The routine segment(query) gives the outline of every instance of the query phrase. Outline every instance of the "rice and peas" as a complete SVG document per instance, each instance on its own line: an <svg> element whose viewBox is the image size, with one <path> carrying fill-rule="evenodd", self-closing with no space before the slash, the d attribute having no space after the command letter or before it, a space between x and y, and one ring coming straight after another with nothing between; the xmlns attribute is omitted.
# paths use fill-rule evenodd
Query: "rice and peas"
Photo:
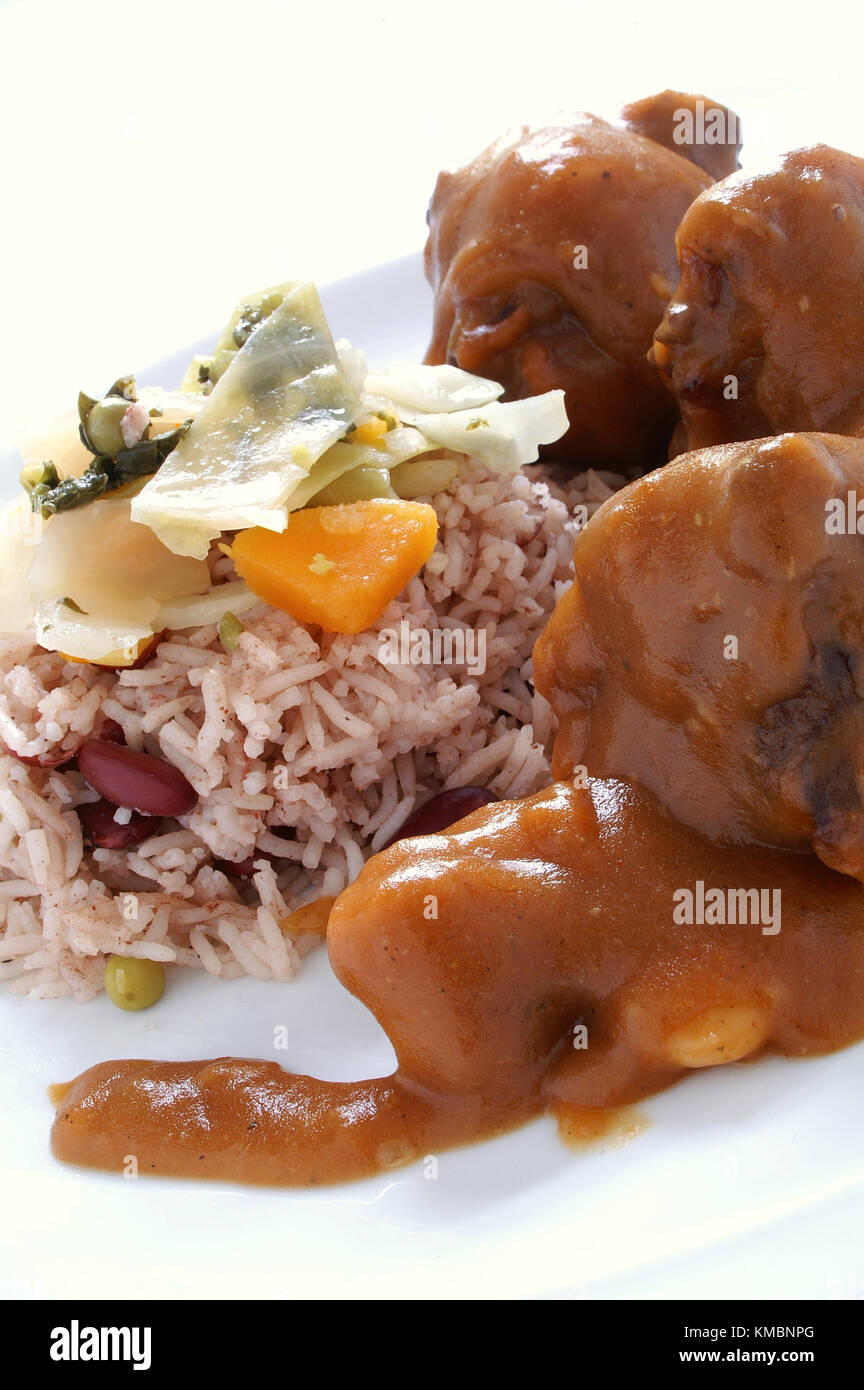
<svg viewBox="0 0 864 1390"><path fill-rule="evenodd" d="M0 977L11 991L31 997L89 999L102 988L106 957L120 955L204 969L214 976L289 980L320 935L323 918L296 909L339 893L418 806L443 789L479 784L501 797L524 797L548 782L553 715L531 684L531 650L569 576L575 530L623 480L591 472L568 478L538 464L499 474L470 458L445 489L426 499L438 514L438 539L430 559L371 627L355 636L322 631L262 602L243 614L242 629L226 651L216 623L169 632L143 667L113 670L73 662L36 644L32 630L0 637L0 742L8 752L0 752ZM193 810L173 821L155 821L153 835L126 851L86 846L76 808L99 799L72 762L52 767L53 756L97 735L106 720L118 725L127 746L163 758L181 770L199 797ZM468 660L425 664L394 660L387 634L448 631L484 634L485 670ZM208 556L212 585L237 583L232 561L214 541Z"/></svg>

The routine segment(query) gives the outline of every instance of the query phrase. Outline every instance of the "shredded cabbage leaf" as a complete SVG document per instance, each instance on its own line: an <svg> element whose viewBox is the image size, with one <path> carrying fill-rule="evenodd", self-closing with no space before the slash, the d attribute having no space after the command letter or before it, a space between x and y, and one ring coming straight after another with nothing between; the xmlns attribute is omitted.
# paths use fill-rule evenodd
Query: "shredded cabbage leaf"
<svg viewBox="0 0 864 1390"><path fill-rule="evenodd" d="M49 651L58 651L84 661L102 662L114 654L120 654L121 659L132 660L140 642L148 640L153 636L153 628L148 624L74 612L61 598L40 603L35 612L36 639L40 646Z"/></svg>
<svg viewBox="0 0 864 1390"><path fill-rule="evenodd" d="M289 499L327 449L343 436L361 411L361 402L345 373L313 284L285 285L283 302L255 329L216 383L186 435L133 502L132 520L148 525L174 553L205 559L210 544L222 531L261 526L277 531L285 530Z"/></svg>
<svg viewBox="0 0 864 1390"><path fill-rule="evenodd" d="M259 605L262 601L249 590L243 581L237 580L215 586L207 594L169 600L163 604L154 620L153 626L158 631L163 629L176 630L199 627L219 622L226 613L242 614Z"/></svg>
<svg viewBox="0 0 864 1390"><path fill-rule="evenodd" d="M478 458L493 472L509 472L538 459L540 445L553 443L567 431L568 422L562 389L512 402L494 401L475 409L433 413L400 410L401 419L421 431L431 445L445 448Z"/></svg>
<svg viewBox="0 0 864 1390"><path fill-rule="evenodd" d="M34 607L29 597L28 574L39 540L43 520L32 512L29 498L22 493L10 503L0 508L0 633L12 635L25 632L32 622Z"/></svg>
<svg viewBox="0 0 864 1390"><path fill-rule="evenodd" d="M432 413L452 412L479 408L499 398L505 389L497 382L476 376L452 365L424 365L401 362L393 362L380 371L370 371L366 376L365 390L369 396L382 398L408 410ZM403 419L409 418L400 410Z"/></svg>
<svg viewBox="0 0 864 1390"><path fill-rule="evenodd" d="M104 662L113 658L120 662L134 659L139 645L147 642L157 633L166 630L174 631L216 624L228 611L240 616L261 603L242 581L238 580L216 586L205 594L179 597L155 606L154 616L145 623L121 614L77 612L61 599L48 600L38 605L35 611L36 641L46 650L57 651L83 661Z"/></svg>
<svg viewBox="0 0 864 1390"><path fill-rule="evenodd" d="M85 614L103 616L112 623L138 626L151 623L163 601L203 593L211 587L208 566L200 560L173 555L148 528L130 520L130 499L110 496L82 508L60 513L45 523L29 574L29 591L34 608L58 598L70 600Z"/></svg>
<svg viewBox="0 0 864 1390"><path fill-rule="evenodd" d="M318 496L351 496L350 474L357 471L358 488L375 476L381 489L392 490L382 473L416 457L446 450L455 456L474 457L494 472L509 472L537 459L540 445L555 442L568 428L563 391L553 391L521 401L501 403L502 385L451 366L394 362L380 370L367 371L363 353L342 339L334 345L315 287L307 283L290 283L256 297L276 303L231 356L185 436L132 503L132 520L148 525L174 554L202 559L218 534L258 526L282 532L291 511L315 503ZM371 443L351 441L355 425L374 424L377 415L388 428Z"/></svg>

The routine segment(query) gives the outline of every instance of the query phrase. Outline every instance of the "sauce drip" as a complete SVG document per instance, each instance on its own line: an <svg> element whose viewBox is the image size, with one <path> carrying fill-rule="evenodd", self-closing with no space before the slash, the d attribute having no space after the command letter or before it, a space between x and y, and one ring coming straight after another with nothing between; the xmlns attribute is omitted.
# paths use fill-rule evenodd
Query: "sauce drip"
<svg viewBox="0 0 864 1390"><path fill-rule="evenodd" d="M562 1101L552 1106L552 1112L557 1122L559 1139L570 1148L580 1152L599 1143L606 1147L617 1147L642 1133L648 1127L648 1121L633 1107L622 1107L618 1109L594 1109L569 1105Z"/></svg>

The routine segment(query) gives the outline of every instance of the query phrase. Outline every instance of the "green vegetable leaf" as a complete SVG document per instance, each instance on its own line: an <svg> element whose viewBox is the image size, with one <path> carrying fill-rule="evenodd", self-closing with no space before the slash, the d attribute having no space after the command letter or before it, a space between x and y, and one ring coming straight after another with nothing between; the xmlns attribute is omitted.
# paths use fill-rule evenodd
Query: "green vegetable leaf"
<svg viewBox="0 0 864 1390"><path fill-rule="evenodd" d="M47 518L59 512L74 509L136 481L152 476L184 435L192 421L186 421L175 429L150 439L145 439L127 449L119 451L113 459L97 455L90 466L80 477L64 479L50 486L44 481L29 489L33 508Z"/></svg>
<svg viewBox="0 0 864 1390"><path fill-rule="evenodd" d="M150 526L168 548L181 555L206 556L210 541L224 531L259 525L282 531L294 492L307 481L315 464L342 436L361 411L361 403L344 371L313 285L299 284L280 288L281 301L250 335L213 388L179 448L133 501L132 519Z"/></svg>

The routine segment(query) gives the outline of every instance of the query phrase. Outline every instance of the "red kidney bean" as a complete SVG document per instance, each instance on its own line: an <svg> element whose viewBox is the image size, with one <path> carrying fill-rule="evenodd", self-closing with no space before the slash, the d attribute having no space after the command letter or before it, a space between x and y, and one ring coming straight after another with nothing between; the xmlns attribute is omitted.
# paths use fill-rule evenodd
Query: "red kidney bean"
<svg viewBox="0 0 864 1390"><path fill-rule="evenodd" d="M41 755L25 756L18 754L4 745L0 745L9 755L15 757L24 764L50 770L67 766L74 763L79 751L81 740L78 740L72 750L51 750ZM112 719L105 719L94 734L96 740L121 744L125 744L125 738L121 725Z"/></svg>
<svg viewBox="0 0 864 1390"><path fill-rule="evenodd" d="M98 741L109 742L117 744L125 745L126 741L122 727L117 721L107 718L102 721L94 736Z"/></svg>
<svg viewBox="0 0 864 1390"><path fill-rule="evenodd" d="M220 859L214 860L214 867L230 877L241 878L250 878L254 873L256 863L261 860L273 861L274 856L267 852L257 851L241 861L231 861Z"/></svg>
<svg viewBox="0 0 864 1390"><path fill-rule="evenodd" d="M24 756L4 746L5 751L26 765L35 766L47 770L59 768L73 762L79 750L77 746L70 751L66 751L55 749L40 755Z"/></svg>
<svg viewBox="0 0 864 1390"><path fill-rule="evenodd" d="M117 807L106 800L102 799L96 802L83 804L76 808L85 838L95 847L110 849L127 849L138 845L158 830L159 818L133 811L127 824L121 824L113 820Z"/></svg>
<svg viewBox="0 0 864 1390"><path fill-rule="evenodd" d="M198 801L197 794L181 771L165 760L112 743L89 739L79 748L78 767L85 781L107 801L152 816L176 817L190 811Z"/></svg>
<svg viewBox="0 0 864 1390"><path fill-rule="evenodd" d="M387 842L383 848L387 848L399 840L413 836L440 833L475 810L498 800L495 794L485 788L468 786L442 791L410 815L400 828Z"/></svg>

